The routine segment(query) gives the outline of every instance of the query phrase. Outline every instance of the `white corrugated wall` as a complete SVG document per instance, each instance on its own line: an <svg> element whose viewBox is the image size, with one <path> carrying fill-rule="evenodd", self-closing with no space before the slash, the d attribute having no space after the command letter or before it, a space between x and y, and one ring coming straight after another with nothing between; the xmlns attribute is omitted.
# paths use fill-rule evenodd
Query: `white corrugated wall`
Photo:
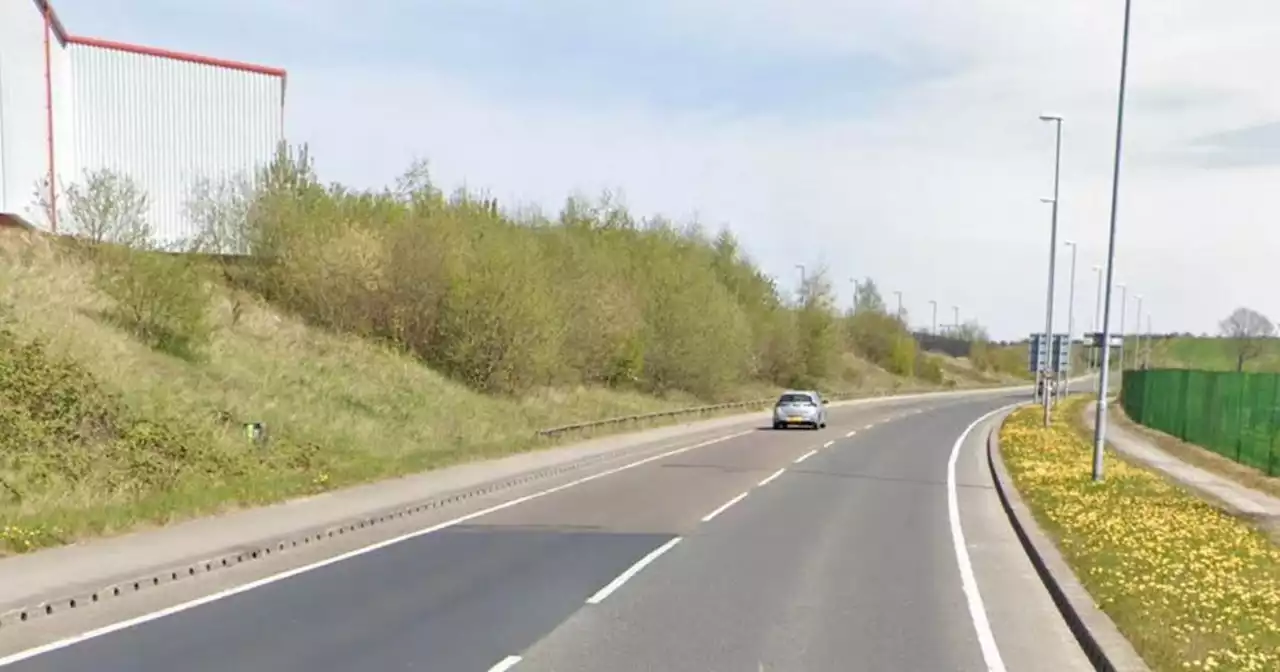
<svg viewBox="0 0 1280 672"><path fill-rule="evenodd" d="M109 48L72 43L68 46L73 73L69 109L72 131L58 134L64 143L73 138L68 159L80 178L84 171L107 168L129 176L147 191L151 206L149 219L161 244L178 244L199 233L185 214L192 187L202 178L221 180L243 175L270 160L283 135L282 107L284 82L282 77ZM59 169L62 181L72 178Z"/></svg>
<svg viewBox="0 0 1280 672"><path fill-rule="evenodd" d="M24 216L39 224L43 224L43 215L34 208L33 198L38 180L47 177L48 172L44 36L44 18L32 0L0 0L0 212ZM54 38L51 49L56 54L63 51L62 45Z"/></svg>

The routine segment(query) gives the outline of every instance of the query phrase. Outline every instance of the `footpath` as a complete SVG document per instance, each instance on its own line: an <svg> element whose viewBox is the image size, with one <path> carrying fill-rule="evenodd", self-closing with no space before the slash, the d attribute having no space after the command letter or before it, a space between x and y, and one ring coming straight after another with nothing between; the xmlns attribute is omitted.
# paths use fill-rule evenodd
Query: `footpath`
<svg viewBox="0 0 1280 672"><path fill-rule="evenodd" d="M1280 540L1280 498L1248 487L1238 482L1189 464L1167 453L1150 440L1113 419L1107 423L1107 443L1116 451L1159 471L1188 488L1221 504L1233 514L1251 520ZM1094 428L1096 403L1090 403L1085 410L1085 424L1090 430ZM1113 416L1118 410L1108 409Z"/></svg>

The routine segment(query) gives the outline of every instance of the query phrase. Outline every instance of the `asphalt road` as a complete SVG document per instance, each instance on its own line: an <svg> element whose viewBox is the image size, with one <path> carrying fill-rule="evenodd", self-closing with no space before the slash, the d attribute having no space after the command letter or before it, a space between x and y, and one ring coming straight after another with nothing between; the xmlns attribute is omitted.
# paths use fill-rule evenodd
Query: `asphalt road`
<svg viewBox="0 0 1280 672"><path fill-rule="evenodd" d="M494 670L787 670L989 670L980 642L984 628L1007 650L1006 669L1088 669L1006 526L990 508L994 496L977 465L979 447L971 440L957 466L959 517L974 557L975 586L994 607L990 627L976 622L963 582L948 506L947 463L957 439L980 415L1023 397L924 400L833 411L826 431L755 431L578 484L386 547L64 646L12 662L4 670L85 672L438 670L464 672Z"/></svg>

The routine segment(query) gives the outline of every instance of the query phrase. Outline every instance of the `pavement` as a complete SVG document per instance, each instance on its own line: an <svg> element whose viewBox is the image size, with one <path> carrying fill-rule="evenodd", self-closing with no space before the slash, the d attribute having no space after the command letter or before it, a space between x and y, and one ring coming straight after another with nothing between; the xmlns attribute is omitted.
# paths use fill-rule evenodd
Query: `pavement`
<svg viewBox="0 0 1280 672"><path fill-rule="evenodd" d="M1106 441L1113 449L1165 474L1174 480L1223 504L1234 513L1255 519L1280 521L1280 498L1250 488L1238 482L1186 463L1160 449L1156 444L1137 433L1115 422L1108 422L1106 426ZM1085 410L1086 427L1095 428L1096 403L1091 403Z"/></svg>
<svg viewBox="0 0 1280 672"><path fill-rule="evenodd" d="M986 394L834 407L825 431L780 431L728 421L697 434L654 439L644 452L467 498L408 520L350 533L341 539L140 592L134 596L0 630L0 667L6 671L129 672L253 670L601 670L958 670L1091 670L1010 527L985 464L986 437L997 421L987 414L1029 395Z"/></svg>

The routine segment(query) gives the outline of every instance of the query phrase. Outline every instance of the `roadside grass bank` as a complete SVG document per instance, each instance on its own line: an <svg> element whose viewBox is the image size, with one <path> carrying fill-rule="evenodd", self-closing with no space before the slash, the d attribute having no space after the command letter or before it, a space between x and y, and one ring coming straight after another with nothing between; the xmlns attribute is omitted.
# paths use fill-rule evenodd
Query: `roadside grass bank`
<svg viewBox="0 0 1280 672"><path fill-rule="evenodd" d="M539 387L517 395L485 394L440 373L387 342L314 326L258 297L240 295L213 282L206 286L211 304L202 319L213 326L198 355L171 352L137 336L111 314L118 304L100 285L98 263L51 240L0 233L0 556L333 490L348 486L605 435L692 420L689 416L625 423L569 433L558 440L537 438L537 430L583 422L680 409L719 402L757 400L777 394L777 383L743 380L708 398L676 389L659 392L585 384ZM821 385L826 391L867 394L974 387L990 381L959 375L951 387L894 375L851 353L843 355L841 378ZM268 438L260 444L245 436L244 423L264 422Z"/></svg>
<svg viewBox="0 0 1280 672"><path fill-rule="evenodd" d="M1125 461L1109 450L1105 455L1106 481L1095 485L1091 479L1092 443L1075 420L1089 399L1084 395L1067 399L1058 409L1051 427L1046 429L1039 408L1021 408L1008 417L1000 433L1003 457L1018 490L1084 586L1151 667L1157 671L1190 670L1280 670L1280 549L1247 523L1230 516L1153 472Z"/></svg>

